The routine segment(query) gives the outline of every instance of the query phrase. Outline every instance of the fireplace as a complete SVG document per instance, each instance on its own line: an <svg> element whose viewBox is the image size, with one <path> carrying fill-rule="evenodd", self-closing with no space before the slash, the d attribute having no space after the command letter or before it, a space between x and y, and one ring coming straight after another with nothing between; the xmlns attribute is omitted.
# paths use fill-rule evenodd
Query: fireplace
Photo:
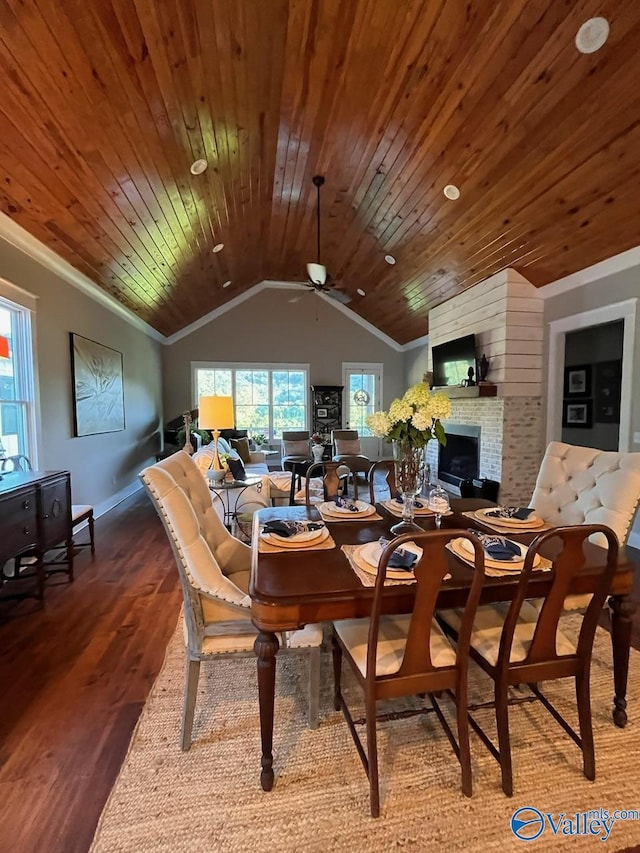
<svg viewBox="0 0 640 853"><path fill-rule="evenodd" d="M448 440L446 446L439 445L438 466L438 479L446 483L459 487L462 480L478 478L479 473L479 456L481 428L477 426L471 426L455 424L445 424L445 430Z"/></svg>

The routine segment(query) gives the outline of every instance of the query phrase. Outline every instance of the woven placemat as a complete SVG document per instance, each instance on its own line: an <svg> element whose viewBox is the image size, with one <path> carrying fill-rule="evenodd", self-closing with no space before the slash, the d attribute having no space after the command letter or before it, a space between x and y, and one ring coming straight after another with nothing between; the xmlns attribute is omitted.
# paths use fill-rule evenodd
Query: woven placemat
<svg viewBox="0 0 640 853"><path fill-rule="evenodd" d="M485 566L485 575L491 577L518 576L521 572L510 570L501 570L496 568ZM451 541L445 547L459 559L464 562L473 569L475 564L472 557L464 557L453 549ZM540 557L540 563L533 570L533 572L551 571L553 565L551 561L539 555Z"/></svg>
<svg viewBox="0 0 640 853"><path fill-rule="evenodd" d="M481 519L476 516L474 511L465 511L462 514L472 520L481 523L497 532L514 535L520 533L539 533L553 528L547 523L534 527L518 527L503 525L498 522L484 518Z"/></svg>
<svg viewBox="0 0 640 853"><path fill-rule="evenodd" d="M328 537L317 544L313 544L296 548L289 546L280 546L274 545L260 538L258 544L258 549L259 553L277 553L282 554L288 552L296 554L303 552L318 550L328 550L336 547L336 543L330 534Z"/></svg>
<svg viewBox="0 0 640 853"><path fill-rule="evenodd" d="M359 579L363 586L370 587L375 586L376 580L376 575L370 573L361 568L357 561L355 552L362 546L358 545L344 545L340 548L346 555L352 569ZM415 583L415 578L412 573L406 580L389 578L385 579L385 585L403 585Z"/></svg>
<svg viewBox="0 0 640 853"><path fill-rule="evenodd" d="M398 517L402 517L403 513L403 506L392 500L382 501L381 505L391 514ZM434 516L434 512L426 507L425 508L419 509L414 508L414 517L430 517Z"/></svg>
<svg viewBox="0 0 640 853"><path fill-rule="evenodd" d="M341 516L336 516L325 514L316 506L321 517L325 522L334 523L340 523L344 521L351 522L365 522L382 520L382 516L376 512L370 515L358 515L352 514Z"/></svg>

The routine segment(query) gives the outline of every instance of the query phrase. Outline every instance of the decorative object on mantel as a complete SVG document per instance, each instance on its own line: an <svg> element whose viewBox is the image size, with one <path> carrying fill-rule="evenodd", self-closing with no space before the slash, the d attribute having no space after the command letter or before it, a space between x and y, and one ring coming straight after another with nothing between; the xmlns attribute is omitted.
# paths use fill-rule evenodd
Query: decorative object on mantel
<svg viewBox="0 0 640 853"><path fill-rule="evenodd" d="M451 404L447 395L441 392L431 393L427 382L418 383L407 390L402 399L393 400L388 413L382 411L376 412L365 420L374 434L392 443L396 482L402 496L403 508L402 521L391 527L391 531L397 535L422 529L414 523L414 507L416 495L420 493L424 481L425 467L425 449L430 439L436 439L441 445L446 445L446 435L441 421L451 416Z"/></svg>
<svg viewBox="0 0 640 853"><path fill-rule="evenodd" d="M489 371L489 362L484 352L478 364L478 382L485 382Z"/></svg>
<svg viewBox="0 0 640 853"><path fill-rule="evenodd" d="M423 382L429 386L429 388L432 388L433 384L433 371L425 371L423 374Z"/></svg>
<svg viewBox="0 0 640 853"><path fill-rule="evenodd" d="M463 383L463 387L475 387L476 383L474 377L474 368L469 366L467 373L467 379Z"/></svg>

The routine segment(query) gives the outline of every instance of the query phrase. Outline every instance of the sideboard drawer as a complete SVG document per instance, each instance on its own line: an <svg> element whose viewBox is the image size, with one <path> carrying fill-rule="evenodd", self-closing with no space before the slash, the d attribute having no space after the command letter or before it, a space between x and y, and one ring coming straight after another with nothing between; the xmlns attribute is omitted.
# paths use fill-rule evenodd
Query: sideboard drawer
<svg viewBox="0 0 640 853"><path fill-rule="evenodd" d="M0 503L0 514L2 518L2 536L0 540L0 554L5 555L7 559L37 542L37 499L36 492L34 488L31 492L7 496Z"/></svg>

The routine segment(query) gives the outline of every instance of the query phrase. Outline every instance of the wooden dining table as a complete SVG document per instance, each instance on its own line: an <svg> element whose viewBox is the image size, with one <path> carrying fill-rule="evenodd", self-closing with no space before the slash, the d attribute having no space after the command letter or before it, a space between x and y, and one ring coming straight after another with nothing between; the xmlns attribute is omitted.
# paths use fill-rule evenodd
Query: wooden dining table
<svg viewBox="0 0 640 853"><path fill-rule="evenodd" d="M369 616L374 589L363 585L340 546L365 544L381 537L393 538L389 527L399 520L377 503L380 518L331 522L327 524L337 547L327 550L292 550L263 553L258 548L261 527L269 520L319 520L317 509L302 506L267 508L254 513L250 591L252 620L259 632L254 645L257 662L262 754L260 782L265 791L271 790L274 781L273 760L273 738L276 662L279 646L278 633L297 629L311 623ZM631 630L634 608L631 596L635 565L622 547L609 597L613 656L613 722L623 728L627 723L626 696ZM436 605L442 609L464 606L473 569L452 553L449 558L451 578L443 582ZM598 567L604 563L604 549L586 542L586 561L570 589L571 594L593 593ZM442 519L443 526L464 529L472 527L489 532L495 531L461 513L494 504L481 499L461 499L452 503L453 514ZM486 577L481 596L481 604L511 600L519 576L513 573L500 577ZM404 613L412 611L414 584L398 584L385 587L383 603L384 613ZM545 594L551 583L551 572L534 573L530 582L531 597ZM417 517L416 522L425 530L435 529L433 517ZM509 536L527 545L537 534L530 532ZM542 550L543 554L553 560L553 553Z"/></svg>

